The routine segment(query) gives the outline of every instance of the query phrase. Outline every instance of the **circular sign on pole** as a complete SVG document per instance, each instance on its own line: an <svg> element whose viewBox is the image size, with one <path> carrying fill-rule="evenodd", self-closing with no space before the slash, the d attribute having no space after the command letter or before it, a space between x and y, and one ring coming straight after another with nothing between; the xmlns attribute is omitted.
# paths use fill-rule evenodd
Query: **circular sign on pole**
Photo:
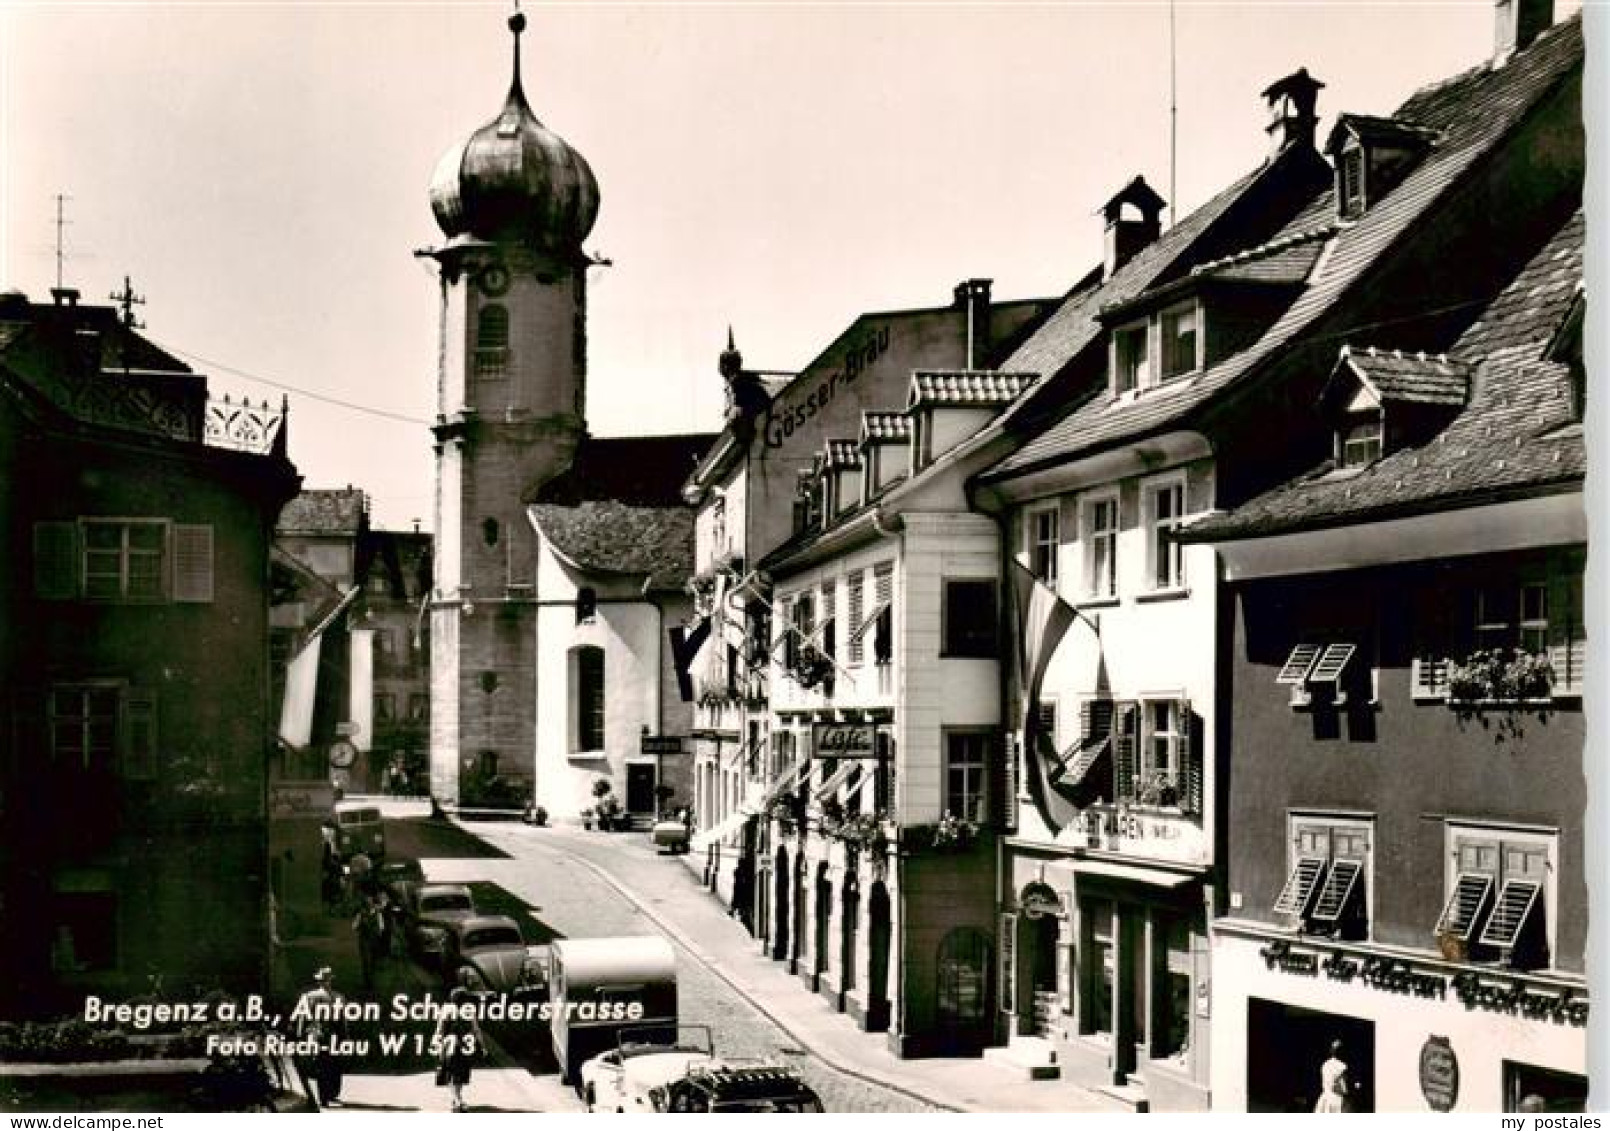
<svg viewBox="0 0 1610 1131"><path fill-rule="evenodd" d="M1060 918L1064 913L1063 902L1053 888L1039 880L1026 885L1019 897L1019 910L1026 918L1037 919L1047 915Z"/></svg>
<svg viewBox="0 0 1610 1131"><path fill-rule="evenodd" d="M1457 1057L1448 1038L1444 1036L1429 1036L1421 1049L1419 1061L1419 1078L1423 1095L1430 1109L1437 1112L1449 1112L1457 1101L1459 1085L1459 1067Z"/></svg>
<svg viewBox="0 0 1610 1131"><path fill-rule="evenodd" d="M357 759L358 751L354 744L343 737L332 743L329 750L328 760L331 767L337 769L349 769L354 765Z"/></svg>

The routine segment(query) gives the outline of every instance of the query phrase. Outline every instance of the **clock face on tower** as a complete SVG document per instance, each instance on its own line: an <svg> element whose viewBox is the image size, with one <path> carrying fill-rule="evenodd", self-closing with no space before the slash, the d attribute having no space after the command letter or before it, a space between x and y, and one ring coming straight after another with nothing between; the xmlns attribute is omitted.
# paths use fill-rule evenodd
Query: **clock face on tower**
<svg viewBox="0 0 1610 1131"><path fill-rule="evenodd" d="M485 295L494 297L503 295L509 289L510 277L507 268L500 263L492 263L481 270L476 279L479 290Z"/></svg>

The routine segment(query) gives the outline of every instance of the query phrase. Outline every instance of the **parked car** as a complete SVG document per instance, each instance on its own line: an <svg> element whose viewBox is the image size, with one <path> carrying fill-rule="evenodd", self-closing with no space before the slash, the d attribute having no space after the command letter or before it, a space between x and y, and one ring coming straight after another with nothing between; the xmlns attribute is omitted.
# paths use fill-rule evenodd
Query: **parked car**
<svg viewBox="0 0 1610 1131"><path fill-rule="evenodd" d="M715 1063L709 1028L704 1026L679 1026L671 1028L630 1029L620 1032L617 1047L592 1058L581 1066L579 1077L581 1093L589 1112L643 1113L657 1110L650 1099L652 1092L684 1077L693 1067Z"/></svg>
<svg viewBox="0 0 1610 1131"><path fill-rule="evenodd" d="M375 879L381 890L402 905L406 905L408 888L425 883L425 875L419 861L412 857L395 856L385 859L375 867Z"/></svg>
<svg viewBox="0 0 1610 1131"><path fill-rule="evenodd" d="M385 836L383 819L378 807L366 802L352 801L338 801L333 805L331 813L324 823L326 840L343 863L362 852L376 862L385 856Z"/></svg>
<svg viewBox="0 0 1610 1131"><path fill-rule="evenodd" d="M545 999L548 991L548 948L527 945L518 923L511 917L500 915L475 915L450 922L442 953L442 972L450 983L465 985L472 990L539 995Z"/></svg>
<svg viewBox="0 0 1610 1131"><path fill-rule="evenodd" d="M408 887L404 910L409 950L426 965L440 969L447 940L455 923L476 915L472 894L467 886L452 884L424 883Z"/></svg>
<svg viewBox="0 0 1610 1131"><path fill-rule="evenodd" d="M657 848L663 849L673 855L689 851L690 835L688 825L682 820L673 818L656 822L652 829L652 841Z"/></svg>
<svg viewBox="0 0 1610 1131"><path fill-rule="evenodd" d="M822 1113L824 1109L819 1097L793 1067L765 1064L732 1065L713 1063L694 1065L681 1077L651 1090L649 1099L652 1111L676 1113Z"/></svg>

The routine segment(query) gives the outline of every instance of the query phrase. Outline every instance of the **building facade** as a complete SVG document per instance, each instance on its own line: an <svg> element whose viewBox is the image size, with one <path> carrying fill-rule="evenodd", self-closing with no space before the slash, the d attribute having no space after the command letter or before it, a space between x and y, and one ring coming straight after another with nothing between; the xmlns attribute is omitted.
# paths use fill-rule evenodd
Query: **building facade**
<svg viewBox="0 0 1610 1131"><path fill-rule="evenodd" d="M1317 472L1203 524L1225 561L1235 610L1227 660L1235 686L1226 916L1214 924L1215 1103L1227 1110L1312 1110L1330 1042L1340 1040L1354 1085L1354 1111L1582 1111L1586 1102L1586 909L1582 700L1585 652L1581 305L1582 214L1568 221L1445 356L1347 349L1322 404L1335 430L1335 457ZM1357 442L1361 423L1375 429L1366 451Z"/></svg>
<svg viewBox="0 0 1610 1131"><path fill-rule="evenodd" d="M134 332L109 308L80 306L74 291L57 290L54 305L33 304L15 291L0 298L0 480L0 527L13 547L0 582L0 680L5 686L0 793L5 828L6 983L3 1006L7 1016L81 1012L84 994L123 998L160 988L192 998L219 988L240 994L263 986L269 963L266 791L272 736L269 699L268 564L274 519L298 483L285 455L285 411L209 399L206 380ZM199 934L192 929L196 907L207 907L214 928Z"/></svg>

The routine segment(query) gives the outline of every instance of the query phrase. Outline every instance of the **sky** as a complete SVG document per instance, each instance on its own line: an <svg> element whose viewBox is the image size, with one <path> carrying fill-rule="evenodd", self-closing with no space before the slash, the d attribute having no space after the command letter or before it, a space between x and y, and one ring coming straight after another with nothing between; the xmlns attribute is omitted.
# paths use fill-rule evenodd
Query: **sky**
<svg viewBox="0 0 1610 1131"><path fill-rule="evenodd" d="M587 249L611 263L591 272L588 423L596 435L716 430L723 400L715 363L730 324L750 367L801 369L860 312L946 304L960 279L990 277L1000 298L1060 295L1101 257L1100 204L1139 172L1184 214L1265 157L1263 87L1302 65L1321 81L1321 137L1339 111L1387 114L1414 89L1482 62L1491 51L1493 19L1489 0L1177 3L1173 10L1177 160L1170 180L1170 6L1165 2L994 4L526 3L525 88L537 115L589 159L603 203ZM308 487L358 486L371 495L377 526L429 525L437 284L414 250L441 243L426 192L438 156L499 111L510 80L509 3L318 3L26 4L0 2L0 283L45 302L56 275L56 194L65 194L64 282L98 303L131 278L148 335L209 376L213 394L290 400L289 449Z"/></svg>

